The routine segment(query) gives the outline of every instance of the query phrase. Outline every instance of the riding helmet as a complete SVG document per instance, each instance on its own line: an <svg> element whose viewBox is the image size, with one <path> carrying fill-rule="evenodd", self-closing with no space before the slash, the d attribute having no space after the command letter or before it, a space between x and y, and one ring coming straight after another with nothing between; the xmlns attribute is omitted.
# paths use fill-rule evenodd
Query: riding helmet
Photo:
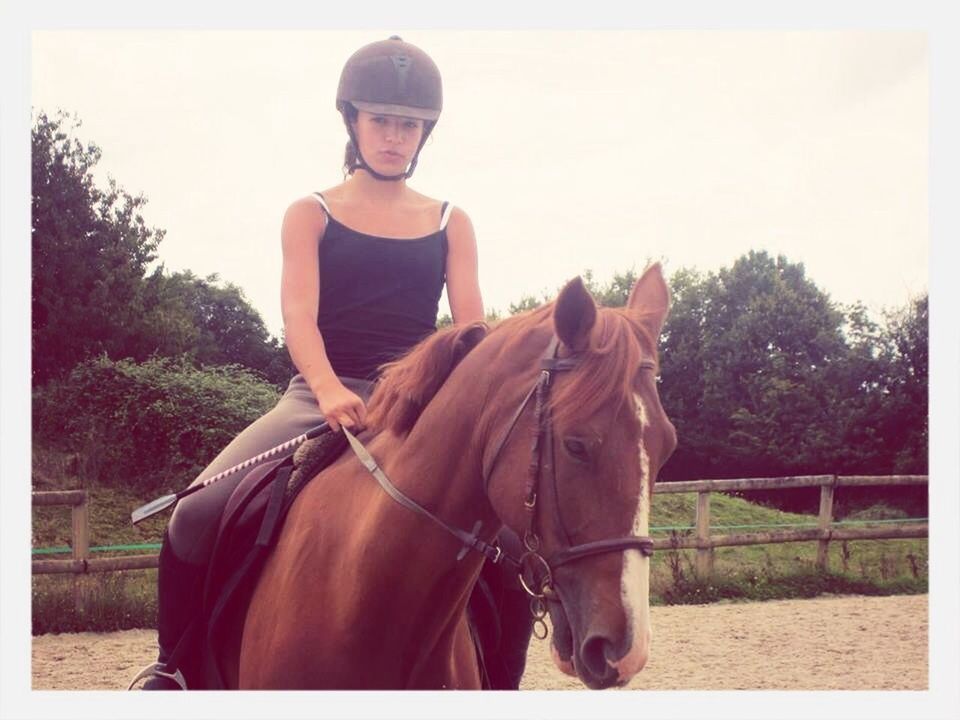
<svg viewBox="0 0 960 720"><path fill-rule="evenodd" d="M442 84L439 70L434 62L424 51L394 35L388 39L369 44L356 51L347 61L341 73L336 100L337 109L343 112L345 104L349 103L359 110L380 114L404 116L434 122L438 119L442 109Z"/></svg>

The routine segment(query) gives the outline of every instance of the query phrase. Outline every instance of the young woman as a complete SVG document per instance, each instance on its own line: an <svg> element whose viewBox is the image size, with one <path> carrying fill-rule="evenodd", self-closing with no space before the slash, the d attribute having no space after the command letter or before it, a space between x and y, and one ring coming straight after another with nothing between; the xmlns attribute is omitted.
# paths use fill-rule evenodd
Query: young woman
<svg viewBox="0 0 960 720"><path fill-rule="evenodd" d="M336 187L295 200L285 212L281 229L283 260L281 295L286 343L298 371L277 406L235 438L196 480L195 484L308 430L326 419L332 429L362 427L378 366L397 357L436 329L438 302L445 282L451 314L456 325L485 319L478 281L476 240L470 220L464 211L416 192L407 183L442 109L442 84L436 64L421 50L395 36L363 47L351 56L342 71L336 102L349 134L344 168L347 179ZM199 609L203 578L223 508L244 473L236 473L180 501L166 531L160 555L158 579L158 663L150 667L144 689L178 689L180 684L163 666Z"/></svg>

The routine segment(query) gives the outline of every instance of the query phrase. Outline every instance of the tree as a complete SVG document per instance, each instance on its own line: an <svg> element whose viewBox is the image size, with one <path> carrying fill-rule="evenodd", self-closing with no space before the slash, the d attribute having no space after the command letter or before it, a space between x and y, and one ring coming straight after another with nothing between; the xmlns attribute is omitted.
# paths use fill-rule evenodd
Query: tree
<svg viewBox="0 0 960 720"><path fill-rule="evenodd" d="M823 466L825 448L829 447L834 419L825 378L832 365L845 357L845 344L841 329L843 315L805 275L803 266L763 252L750 252L728 267L704 277L688 270L678 272L670 282L675 301L666 325L662 353L663 404L669 415L679 417L680 448L665 470L666 475L710 477L807 473Z"/></svg>
<svg viewBox="0 0 960 720"><path fill-rule="evenodd" d="M284 346L269 334L259 313L251 306L238 286L228 282L221 287L217 273L200 279L189 270L158 278L151 282L149 296L154 308L177 307L190 319L195 330L189 354L198 365L215 365L238 364L257 371L265 378L278 385L285 385L295 371Z"/></svg>
<svg viewBox="0 0 960 720"><path fill-rule="evenodd" d="M886 384L889 395L882 430L883 439L895 452L891 460L893 473L926 473L928 468L929 417L928 386L929 358L929 297L925 294L909 303L905 308L887 314L884 334L891 347L889 369Z"/></svg>
<svg viewBox="0 0 960 720"><path fill-rule="evenodd" d="M67 133L80 127L80 121L61 113L54 119L40 112L32 130L32 341L34 383L39 383L64 372L88 355L104 352L114 355L142 338L144 308L140 291L146 267L153 261L164 231L147 227L139 211L146 201L142 196L132 197L111 179L106 191L95 187L91 171L101 157L101 150L93 143L85 145Z"/></svg>
<svg viewBox="0 0 960 720"><path fill-rule="evenodd" d="M115 360L129 358L141 362L153 357L187 357L197 365L241 364L256 371L276 385L285 385L294 371L285 347L269 335L258 313L250 306L239 287L227 282L222 288L216 275L201 280L188 271L166 275L162 265L146 274L164 234L162 230L147 228L139 211L147 203L143 196L133 197L110 179L106 191L96 187L91 172L102 155L99 148L70 137L80 126L80 121L62 113L52 119L42 112L37 115L32 133L32 240L33 258L32 339L34 384L42 384L55 377L61 377L84 359L103 354Z"/></svg>

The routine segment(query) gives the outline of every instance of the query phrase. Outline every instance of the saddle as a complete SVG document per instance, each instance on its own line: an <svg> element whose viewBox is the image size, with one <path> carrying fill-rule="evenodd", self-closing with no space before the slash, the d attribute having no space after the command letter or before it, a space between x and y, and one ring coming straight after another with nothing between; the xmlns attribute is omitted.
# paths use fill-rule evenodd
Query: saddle
<svg viewBox="0 0 960 720"><path fill-rule="evenodd" d="M225 506L203 588L202 609L174 651L168 665L180 669L190 689L227 689L227 684L217 657L226 653L238 655L243 621L259 575L279 535L279 531L293 502L308 482L342 455L348 443L344 433L328 431L302 445L292 455L257 466L242 479ZM501 620L517 614L506 607L517 602L505 603L502 568L486 563L472 593L468 608L468 622L476 649L484 689L516 688L520 674L506 670L501 657ZM523 651L530 633L521 631ZM520 613L525 620L527 613L525 600ZM519 669L522 675L523 659L521 655Z"/></svg>
<svg viewBox="0 0 960 720"><path fill-rule="evenodd" d="M181 668L190 689L226 689L226 683L217 659L218 651L228 647L238 651L243 620L258 577L274 544L291 505L308 481L340 457L348 445L344 434L328 431L302 445L292 455L257 466L243 478L231 495L225 507L204 582L201 612L175 650L171 663Z"/></svg>

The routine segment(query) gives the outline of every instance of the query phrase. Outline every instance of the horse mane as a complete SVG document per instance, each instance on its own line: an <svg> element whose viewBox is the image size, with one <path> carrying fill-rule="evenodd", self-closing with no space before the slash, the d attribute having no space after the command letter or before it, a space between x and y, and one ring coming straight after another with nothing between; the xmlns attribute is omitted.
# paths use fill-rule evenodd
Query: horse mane
<svg viewBox="0 0 960 720"><path fill-rule="evenodd" d="M381 375L369 400L366 421L366 426L376 432L389 429L401 436L409 433L425 408L435 395L454 368L487 334L488 326L481 321L465 325L456 325L439 330L416 345L398 359L380 366Z"/></svg>
<svg viewBox="0 0 960 720"><path fill-rule="evenodd" d="M644 320L647 314L626 308L598 307L596 321L587 346L582 353L578 371L572 374L570 382L565 383L550 395L549 406L555 422L573 424L584 421L610 402L611 397L618 398L618 402L627 402L632 409L630 417L635 417L633 386L636 371L645 355L657 363L657 343ZM518 345L528 342L530 334L538 331L546 336L544 327L553 332L553 309L555 300L535 309L501 321L491 331L491 337L504 333L509 336L500 353L512 353Z"/></svg>
<svg viewBox="0 0 960 720"><path fill-rule="evenodd" d="M522 357L525 353L515 352L519 346L528 345L532 334L548 335L553 332L554 300L537 308L500 321L491 327L481 322L438 330L395 361L382 365L380 378L369 401L366 424L374 433L389 429L400 436L409 433L424 410L457 364L485 337L507 337L498 351L498 357ZM583 350L578 371L550 397L550 409L555 422L581 422L596 413L614 397L632 407L629 417L634 418L633 384L636 371L645 355L657 361L656 341L644 321L645 314L626 308L598 307L596 320L587 347Z"/></svg>

